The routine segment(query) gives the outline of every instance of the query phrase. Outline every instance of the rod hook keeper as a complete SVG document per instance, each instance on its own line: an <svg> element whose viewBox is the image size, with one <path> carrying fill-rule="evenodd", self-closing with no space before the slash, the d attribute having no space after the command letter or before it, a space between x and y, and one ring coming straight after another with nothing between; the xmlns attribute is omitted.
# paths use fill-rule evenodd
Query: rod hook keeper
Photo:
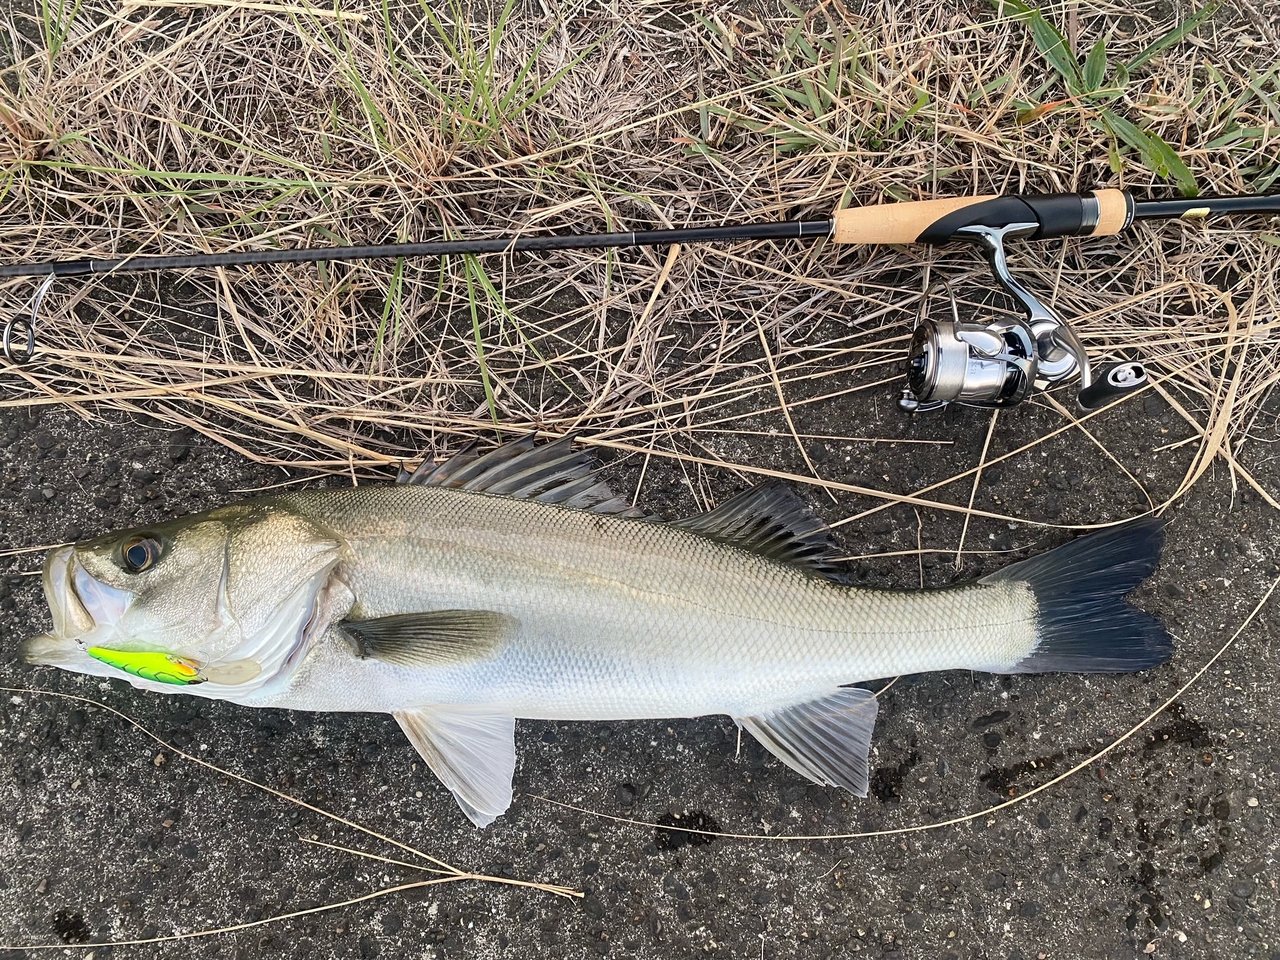
<svg viewBox="0 0 1280 960"><path fill-rule="evenodd" d="M0 349L8 362L16 366L24 365L33 359L36 353L36 331L40 308L55 278L55 273L49 273L39 285L31 298L29 315L19 314L9 317L4 324Z"/></svg>

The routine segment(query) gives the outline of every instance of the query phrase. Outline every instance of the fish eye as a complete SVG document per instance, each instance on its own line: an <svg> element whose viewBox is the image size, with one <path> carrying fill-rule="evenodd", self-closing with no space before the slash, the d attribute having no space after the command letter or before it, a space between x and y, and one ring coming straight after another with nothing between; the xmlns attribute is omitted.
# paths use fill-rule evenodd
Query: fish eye
<svg viewBox="0 0 1280 960"><path fill-rule="evenodd" d="M160 541L153 536L143 534L131 536L122 543L120 549L120 565L127 573L141 573L152 567L159 559L162 551Z"/></svg>

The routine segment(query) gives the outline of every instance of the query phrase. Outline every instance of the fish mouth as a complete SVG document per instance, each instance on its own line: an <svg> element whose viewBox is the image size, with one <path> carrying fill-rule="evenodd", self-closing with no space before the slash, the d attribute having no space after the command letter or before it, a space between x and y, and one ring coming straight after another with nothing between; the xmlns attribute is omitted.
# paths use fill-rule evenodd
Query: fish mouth
<svg viewBox="0 0 1280 960"><path fill-rule="evenodd" d="M86 658L83 652L84 638L112 630L135 597L133 593L108 586L91 576L77 560L74 546L68 545L54 549L46 560L42 573L43 589L53 622L53 629L48 633L32 637L23 643L21 653L27 663L60 666L81 666Z"/></svg>
<svg viewBox="0 0 1280 960"><path fill-rule="evenodd" d="M70 643L51 634L46 633L29 638L21 643L20 654L28 664L54 666L68 668L78 667L86 659L78 644Z"/></svg>

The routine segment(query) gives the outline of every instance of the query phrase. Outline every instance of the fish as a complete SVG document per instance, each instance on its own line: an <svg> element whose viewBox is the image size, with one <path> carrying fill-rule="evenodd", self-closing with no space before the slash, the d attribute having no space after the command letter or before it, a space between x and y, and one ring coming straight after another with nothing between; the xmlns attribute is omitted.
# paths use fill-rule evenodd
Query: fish
<svg viewBox="0 0 1280 960"><path fill-rule="evenodd" d="M488 826L513 803L515 719L577 721L729 716L783 764L815 783L866 797L877 697L861 683L905 674L955 670L995 673L1119 673L1153 668L1171 658L1172 639L1159 620L1125 600L1155 570L1164 538L1161 520L1148 518L1104 529L959 586L914 590L853 587L831 529L788 484L766 480L691 518L661 521L616 495L600 474L601 464L570 437L538 444L529 436L481 453L474 443L449 459L401 472L399 482L272 494L54 549L45 559L41 578L53 628L23 645L28 662L127 681L141 690L208 697L253 707L389 714L474 824Z"/></svg>

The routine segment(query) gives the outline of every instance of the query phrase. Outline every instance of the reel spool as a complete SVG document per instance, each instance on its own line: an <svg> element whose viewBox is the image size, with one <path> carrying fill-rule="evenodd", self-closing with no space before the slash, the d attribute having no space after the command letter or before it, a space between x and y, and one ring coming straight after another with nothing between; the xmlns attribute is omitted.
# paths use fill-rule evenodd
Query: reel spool
<svg viewBox="0 0 1280 960"><path fill-rule="evenodd" d="M907 364L907 387L900 402L902 408L911 413L939 409L952 402L989 407L1011 406L1022 401L1032 389L1037 371L1036 343L1027 325L1017 318L988 322L961 322L955 297L947 284L952 320L934 321L921 317L917 322L909 348Z"/></svg>
<svg viewBox="0 0 1280 960"><path fill-rule="evenodd" d="M1094 374L1084 348L1071 328L1011 275L1005 258L1004 237L1031 236L1040 225L1017 222L1003 227L969 226L959 229L953 237L981 244L998 282L1017 302L1023 315L987 321L961 321L955 296L948 290L952 311L951 321L933 321L922 317L917 322L906 361L907 385L899 402L901 409L913 413L940 409L952 403L991 408L1014 406L1035 390L1044 390L1073 378L1079 378L1078 403L1085 409L1095 409L1147 384L1145 368L1138 362L1122 362Z"/></svg>

